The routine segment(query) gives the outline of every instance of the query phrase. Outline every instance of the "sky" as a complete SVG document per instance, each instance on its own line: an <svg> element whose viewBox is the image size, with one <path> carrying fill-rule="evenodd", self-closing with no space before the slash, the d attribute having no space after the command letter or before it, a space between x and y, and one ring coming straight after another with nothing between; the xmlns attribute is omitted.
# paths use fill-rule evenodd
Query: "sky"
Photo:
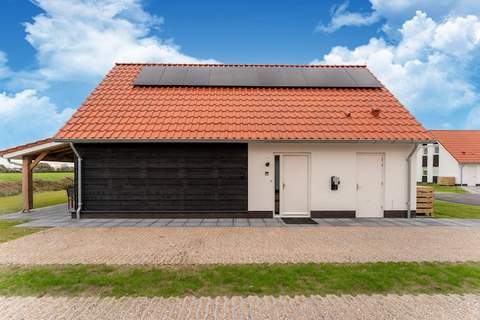
<svg viewBox="0 0 480 320"><path fill-rule="evenodd" d="M321 64L366 64L427 129L480 129L480 86L479 82L480 38L480 0L361 0L349 1L206 1L107 0L2 0L0 14L0 149L52 136L82 103L115 62L240 63Z"/></svg>

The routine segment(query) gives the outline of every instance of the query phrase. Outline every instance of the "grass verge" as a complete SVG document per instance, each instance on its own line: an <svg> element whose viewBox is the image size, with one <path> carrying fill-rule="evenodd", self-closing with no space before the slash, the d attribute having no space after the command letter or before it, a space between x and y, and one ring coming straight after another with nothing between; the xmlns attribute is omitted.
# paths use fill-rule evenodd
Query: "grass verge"
<svg viewBox="0 0 480 320"><path fill-rule="evenodd" d="M65 190L59 190L61 191L42 192L34 194L34 208L44 207L59 204L67 202L67 196ZM15 212L22 210L22 194L19 195L3 197L0 197L0 214L3 214Z"/></svg>
<svg viewBox="0 0 480 320"><path fill-rule="evenodd" d="M435 192L454 193L464 194L468 194L469 192L460 187L456 186L443 186L435 184L431 184L419 183L418 186L424 186L433 187L434 191Z"/></svg>
<svg viewBox="0 0 480 320"><path fill-rule="evenodd" d="M439 218L451 218L474 219L480 219L480 206L468 205L457 203L443 201L439 200L435 200L434 217Z"/></svg>
<svg viewBox="0 0 480 320"><path fill-rule="evenodd" d="M6 242L11 240L25 236L39 231L44 230L44 228L19 228L13 226L27 222L29 220L0 220L0 243Z"/></svg>
<svg viewBox="0 0 480 320"><path fill-rule="evenodd" d="M56 181L61 180L66 177L74 178L73 177L73 172L41 172L35 173L34 171L33 176L33 180ZM23 175L19 172L14 172L12 173L0 173L0 182L17 181L21 181Z"/></svg>
<svg viewBox="0 0 480 320"><path fill-rule="evenodd" d="M0 267L0 295L7 296L17 295L24 296L87 296L91 295L121 297L125 296L168 297L180 297L188 295L201 296L293 295L362 294L385 294L389 293L404 294L413 294L480 293L480 263L406 263L326 264L256 265L202 266L195 267L164 268L99 266L85 265L25 267Z"/></svg>

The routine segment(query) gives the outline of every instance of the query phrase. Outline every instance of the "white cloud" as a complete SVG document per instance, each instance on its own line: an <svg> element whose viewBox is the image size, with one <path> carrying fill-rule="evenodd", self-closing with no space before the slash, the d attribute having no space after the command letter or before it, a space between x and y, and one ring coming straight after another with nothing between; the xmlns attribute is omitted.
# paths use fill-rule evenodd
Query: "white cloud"
<svg viewBox="0 0 480 320"><path fill-rule="evenodd" d="M380 17L376 12L369 14L364 14L353 12L347 10L348 6L348 2L344 2L344 3L338 6L332 7L331 12L331 20L328 25L320 24L316 27L316 31L321 32L328 33L332 33L346 26L365 26L373 24L379 21Z"/></svg>
<svg viewBox="0 0 480 320"><path fill-rule="evenodd" d="M461 108L469 108L480 100L474 83L471 79L471 71L479 54L479 47L478 34L480 30L479 18L474 16L458 17L450 17L439 24L422 12L417 12L413 18L405 22L399 32L402 36L397 44L390 44L381 38L372 38L367 44L351 49L341 46L335 47L321 59L312 63L341 64L367 64L380 80L406 105L415 111L424 110L432 110L437 114L441 113L447 114ZM464 30L463 37L458 37L458 30Z"/></svg>
<svg viewBox="0 0 480 320"><path fill-rule="evenodd" d="M480 107L475 107L477 108L474 108L470 111L467 119L467 123L466 127L470 129L480 129Z"/></svg>
<svg viewBox="0 0 480 320"><path fill-rule="evenodd" d="M0 125L1 131L0 148L3 148L51 136L72 114L73 110L68 108L61 111L50 101L48 97L41 96L34 90L25 90L16 94L0 93Z"/></svg>
<svg viewBox="0 0 480 320"><path fill-rule="evenodd" d="M2 51L0 51L0 79L6 78L6 77L10 75L11 72L8 66L8 61L6 53Z"/></svg>
<svg viewBox="0 0 480 320"><path fill-rule="evenodd" d="M181 52L179 47L170 41L164 41L151 33L158 29L164 20L152 15L143 10L140 0L66 0L62 1L50 0L37 0L33 2L45 12L33 18L33 22L25 24L27 34L26 39L37 51L37 57L40 67L39 74L49 80L96 79L101 76L117 62L165 62L180 63L213 62L215 60L202 60L187 55Z"/></svg>

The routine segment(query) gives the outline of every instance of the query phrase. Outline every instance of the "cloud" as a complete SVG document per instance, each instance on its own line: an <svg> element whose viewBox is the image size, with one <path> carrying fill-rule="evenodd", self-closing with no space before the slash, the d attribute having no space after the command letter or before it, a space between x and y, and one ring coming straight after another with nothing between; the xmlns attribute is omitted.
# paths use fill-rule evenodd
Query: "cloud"
<svg viewBox="0 0 480 320"><path fill-rule="evenodd" d="M162 18L153 15L143 10L140 0L67 0L63 1L49 0L35 0L35 4L45 12L33 17L33 22L25 23L25 28L27 33L26 40L37 50L37 57L40 68L38 72L40 76L50 81L69 80L81 80L90 81L103 75L112 67L115 62L166 62L179 63L216 62L210 59L203 60L182 53L179 46L170 41L165 41L153 34L159 30L163 22Z"/></svg>
<svg viewBox="0 0 480 320"><path fill-rule="evenodd" d="M0 79L3 79L7 77L11 74L11 70L9 68L7 63L8 61L6 53L2 51L0 51Z"/></svg>
<svg viewBox="0 0 480 320"><path fill-rule="evenodd" d="M367 44L351 49L341 46L335 47L321 59L315 60L311 63L322 64L367 64L380 80L407 106L414 111L424 111L429 110L435 115L442 114L446 115L463 108L468 109L480 101L475 83L472 79L479 54L479 42L480 22L477 16L450 17L440 23L436 22L423 12L417 11L414 17L404 23L402 27L398 30L401 37L398 43L388 43L384 38L371 38ZM472 118L479 114L475 113Z"/></svg>
<svg viewBox="0 0 480 320"><path fill-rule="evenodd" d="M328 33L332 33L344 27L349 26L364 26L371 25L379 21L380 17L376 12L369 14L363 14L354 12L350 12L347 10L348 6L348 2L344 2L344 3L338 6L332 7L331 12L331 19L327 26L321 23L316 27L315 31L320 32Z"/></svg>
<svg viewBox="0 0 480 320"><path fill-rule="evenodd" d="M50 101L48 97L41 96L34 90L25 90L14 94L0 93L0 123L1 133L0 148L4 148L46 137L53 135L58 128L71 116L73 110L68 108L61 111Z"/></svg>
<svg viewBox="0 0 480 320"><path fill-rule="evenodd" d="M466 127L469 129L480 129L480 107L474 107L469 113L467 119L467 123Z"/></svg>

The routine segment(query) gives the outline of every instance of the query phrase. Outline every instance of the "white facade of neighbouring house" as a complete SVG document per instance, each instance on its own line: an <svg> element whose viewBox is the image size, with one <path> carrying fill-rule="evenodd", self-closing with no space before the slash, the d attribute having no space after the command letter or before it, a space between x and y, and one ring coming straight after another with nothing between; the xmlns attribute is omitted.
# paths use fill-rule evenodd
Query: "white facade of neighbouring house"
<svg viewBox="0 0 480 320"><path fill-rule="evenodd" d="M462 161L461 155L469 156L471 150L468 143L460 144L458 139L454 141L446 140L443 142L456 154L457 158L442 144L443 136L437 134L438 138L436 143L423 144L418 151L416 159L417 166L416 177L417 182L430 183L437 183L439 177L454 177L457 185L475 186L480 185L480 162L475 164L475 160L470 155L468 162ZM480 140L477 142L480 144Z"/></svg>
<svg viewBox="0 0 480 320"><path fill-rule="evenodd" d="M412 144L374 144L360 143L326 144L288 143L284 144L270 143L250 143L248 149L248 185L249 211L273 211L280 216L307 216L318 217L385 217L403 214L407 211L408 196L407 159L416 146ZM415 155L412 155L410 180L411 186L415 186ZM332 177L338 177L340 182L337 190L332 190ZM416 189L410 187L411 199L415 199ZM415 201L411 202L410 209L415 211ZM279 198L281 202L276 205L274 200Z"/></svg>

